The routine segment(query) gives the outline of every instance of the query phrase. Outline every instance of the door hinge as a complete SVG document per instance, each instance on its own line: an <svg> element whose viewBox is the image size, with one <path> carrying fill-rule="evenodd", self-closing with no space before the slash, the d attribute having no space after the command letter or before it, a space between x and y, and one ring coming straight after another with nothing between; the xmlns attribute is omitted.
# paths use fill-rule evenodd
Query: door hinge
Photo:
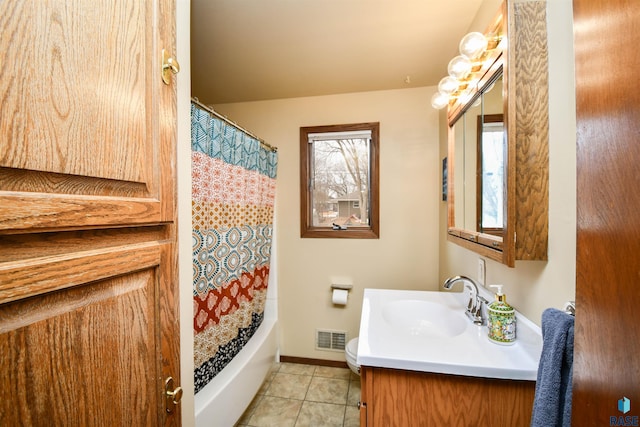
<svg viewBox="0 0 640 427"><path fill-rule="evenodd" d="M165 381L165 408L167 413L172 413L181 400L183 393L183 389L179 386L174 388L174 380L172 377L168 377Z"/></svg>
<svg viewBox="0 0 640 427"><path fill-rule="evenodd" d="M176 58L171 57L167 51L163 49L162 52L162 79L165 85L169 85L171 82L171 74L177 74L180 70L180 66Z"/></svg>

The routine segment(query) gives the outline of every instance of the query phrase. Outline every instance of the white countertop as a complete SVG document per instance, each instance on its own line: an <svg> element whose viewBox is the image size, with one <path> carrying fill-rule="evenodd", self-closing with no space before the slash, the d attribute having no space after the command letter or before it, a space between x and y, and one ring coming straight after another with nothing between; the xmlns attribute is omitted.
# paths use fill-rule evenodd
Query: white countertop
<svg viewBox="0 0 640 427"><path fill-rule="evenodd" d="M517 312L517 338L515 344L508 346L495 344L488 339L486 326L476 326L464 315L467 299L467 292L442 292L365 289L362 310L357 355L357 363L362 366L369 366L479 377L520 380L536 380L539 360L542 347L542 338L540 328ZM416 300L438 303L463 317L467 324L463 331L454 336L413 334L407 329L401 330L386 321L383 313L386 303L404 300Z"/></svg>

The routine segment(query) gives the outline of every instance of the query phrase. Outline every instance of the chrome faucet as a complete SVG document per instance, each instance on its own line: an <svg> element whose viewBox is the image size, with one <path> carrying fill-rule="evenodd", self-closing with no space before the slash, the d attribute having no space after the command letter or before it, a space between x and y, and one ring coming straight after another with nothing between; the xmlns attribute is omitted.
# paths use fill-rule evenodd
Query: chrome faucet
<svg viewBox="0 0 640 427"><path fill-rule="evenodd" d="M450 290L456 282L462 282L464 286L470 290L470 298L465 313L476 325L486 325L486 319L482 312L483 304L487 303L486 299L479 295L478 285L471 279L465 276L455 276L449 278L444 282L443 287L448 290Z"/></svg>

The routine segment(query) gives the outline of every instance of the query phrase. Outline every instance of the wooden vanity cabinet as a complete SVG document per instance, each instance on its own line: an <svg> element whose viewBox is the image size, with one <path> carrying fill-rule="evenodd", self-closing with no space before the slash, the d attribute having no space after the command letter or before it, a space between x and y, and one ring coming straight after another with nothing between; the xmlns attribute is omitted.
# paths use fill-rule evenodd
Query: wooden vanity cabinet
<svg viewBox="0 0 640 427"><path fill-rule="evenodd" d="M456 426L509 427L530 426L535 389L535 381L505 380L430 373L362 366L361 371L361 389L360 422L361 427L429 427Z"/></svg>

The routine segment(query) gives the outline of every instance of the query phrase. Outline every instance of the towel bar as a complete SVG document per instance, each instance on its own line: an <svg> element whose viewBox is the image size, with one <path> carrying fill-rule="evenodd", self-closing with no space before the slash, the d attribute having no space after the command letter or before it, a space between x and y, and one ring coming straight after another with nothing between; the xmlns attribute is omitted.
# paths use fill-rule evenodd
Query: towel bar
<svg viewBox="0 0 640 427"><path fill-rule="evenodd" d="M575 316L576 307L575 306L575 301L569 301L564 304L563 311L573 316Z"/></svg>

